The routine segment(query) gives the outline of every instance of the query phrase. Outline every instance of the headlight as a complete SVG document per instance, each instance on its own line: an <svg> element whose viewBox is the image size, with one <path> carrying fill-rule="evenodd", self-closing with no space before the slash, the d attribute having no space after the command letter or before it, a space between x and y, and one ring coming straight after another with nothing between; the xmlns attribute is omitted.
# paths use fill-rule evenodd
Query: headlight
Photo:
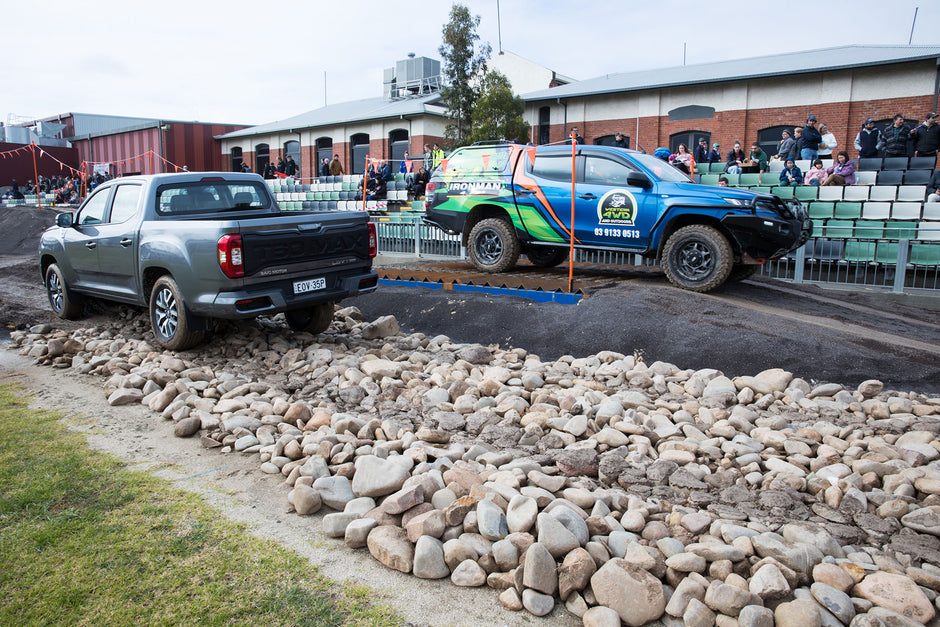
<svg viewBox="0 0 940 627"><path fill-rule="evenodd" d="M737 206L750 206L750 201L746 199L731 197L723 197L723 200L729 204Z"/></svg>

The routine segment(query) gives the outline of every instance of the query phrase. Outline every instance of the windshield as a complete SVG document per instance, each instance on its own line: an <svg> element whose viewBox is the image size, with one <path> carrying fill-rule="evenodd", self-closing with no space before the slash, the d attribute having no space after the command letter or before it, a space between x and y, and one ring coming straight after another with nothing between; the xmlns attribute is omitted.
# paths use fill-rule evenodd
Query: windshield
<svg viewBox="0 0 940 627"><path fill-rule="evenodd" d="M650 155L646 154L631 153L630 157L637 161L641 165L648 170L652 171L655 176L663 181L669 182L686 183L691 182L690 178L685 174L672 166L667 162Z"/></svg>
<svg viewBox="0 0 940 627"><path fill-rule="evenodd" d="M188 215L245 209L255 209L267 207L269 197L263 184L243 181L215 181L201 181L164 185L158 188L157 197L157 212L161 215Z"/></svg>

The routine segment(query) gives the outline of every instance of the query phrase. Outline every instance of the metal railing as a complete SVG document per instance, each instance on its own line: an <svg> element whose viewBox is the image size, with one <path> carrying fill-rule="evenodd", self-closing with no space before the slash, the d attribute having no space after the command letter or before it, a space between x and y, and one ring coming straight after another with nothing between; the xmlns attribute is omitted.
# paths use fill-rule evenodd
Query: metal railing
<svg viewBox="0 0 940 627"><path fill-rule="evenodd" d="M924 290L940 292L940 224L934 229L920 227L917 233L901 231L898 238L879 237L890 228L845 227L840 230L821 228L819 237L812 237L805 245L781 259L768 262L762 266L758 275L796 283L814 283L884 289L899 293ZM377 227L379 252L425 258L467 259L460 235L448 235L439 229L422 223L402 223L378 222ZM634 253L594 250L575 250L575 258L577 262L640 267L654 267L658 265L655 261Z"/></svg>

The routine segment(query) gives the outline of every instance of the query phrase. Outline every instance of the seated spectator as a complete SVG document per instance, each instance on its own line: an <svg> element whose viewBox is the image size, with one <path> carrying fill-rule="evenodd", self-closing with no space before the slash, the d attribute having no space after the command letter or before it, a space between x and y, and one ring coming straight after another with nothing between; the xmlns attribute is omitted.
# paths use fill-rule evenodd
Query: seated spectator
<svg viewBox="0 0 940 627"><path fill-rule="evenodd" d="M416 199L424 196L426 187L429 180L429 175L424 166L420 166L409 187L409 190Z"/></svg>
<svg viewBox="0 0 940 627"><path fill-rule="evenodd" d="M935 170L927 187L927 202L940 202L940 170Z"/></svg>
<svg viewBox="0 0 940 627"><path fill-rule="evenodd" d="M701 138L698 143L693 152L694 163L706 163L708 159L708 147L707 142L705 138Z"/></svg>
<svg viewBox="0 0 940 627"><path fill-rule="evenodd" d="M808 172L804 175L804 184L808 185L819 186L827 175L826 171L821 160L816 159Z"/></svg>
<svg viewBox="0 0 940 627"><path fill-rule="evenodd" d="M712 144L712 149L708 151L707 160L709 164L714 163L719 163L721 160L720 148L720 144L716 142Z"/></svg>
<svg viewBox="0 0 940 627"><path fill-rule="evenodd" d="M778 149L776 154L771 157L770 161L786 161L793 158L791 154L793 150L795 143L787 129L782 132L782 138L778 144Z"/></svg>
<svg viewBox="0 0 940 627"><path fill-rule="evenodd" d="M830 175L820 184L824 186L838 186L851 185L855 183L855 160L850 160L847 151L840 151L836 158L836 162L825 171Z"/></svg>
<svg viewBox="0 0 940 627"><path fill-rule="evenodd" d="M752 144L751 151L748 157L742 165L742 172L753 173L763 173L767 171L768 163L768 159L766 154L756 142Z"/></svg>
<svg viewBox="0 0 940 627"><path fill-rule="evenodd" d="M796 165L794 160L788 158L785 163L785 168L781 171L779 179L781 186L800 186L803 182L803 175L800 169Z"/></svg>
<svg viewBox="0 0 940 627"><path fill-rule="evenodd" d="M385 200L387 197L387 181L381 176L377 176L373 193L366 198L369 200Z"/></svg>
<svg viewBox="0 0 940 627"><path fill-rule="evenodd" d="M727 153L725 172L732 174L740 174L742 170L742 165L746 159L746 157L741 147L740 142L735 141L732 150Z"/></svg>
<svg viewBox="0 0 940 627"><path fill-rule="evenodd" d="M692 174L692 168L693 156L684 143L680 143L674 156L674 159L671 160L673 166L688 174Z"/></svg>
<svg viewBox="0 0 940 627"><path fill-rule="evenodd" d="M879 156L879 151L883 149L884 145L884 140L881 131L875 127L874 119L869 118L864 121L863 126L857 135L854 142L854 146L859 153L859 158L875 158Z"/></svg>
<svg viewBox="0 0 940 627"><path fill-rule="evenodd" d="M721 187L729 187L729 182L726 176L720 176L718 182L718 186Z"/></svg>

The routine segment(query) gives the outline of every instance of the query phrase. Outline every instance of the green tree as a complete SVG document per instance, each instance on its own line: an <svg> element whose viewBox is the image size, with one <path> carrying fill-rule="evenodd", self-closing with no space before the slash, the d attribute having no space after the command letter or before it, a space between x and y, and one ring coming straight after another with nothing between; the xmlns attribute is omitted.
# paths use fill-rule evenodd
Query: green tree
<svg viewBox="0 0 940 627"><path fill-rule="evenodd" d="M456 146L464 144L470 135L471 125L471 113L480 91L480 78L486 73L486 61L490 58L491 50L489 43L481 42L477 30L481 16L471 16L469 8L456 2L451 8L449 20L443 27L442 36L443 42L439 50L443 60L443 73L445 80L445 87L441 90L442 99L447 107L450 120L445 131L445 137L448 142Z"/></svg>
<svg viewBox="0 0 940 627"><path fill-rule="evenodd" d="M523 118L525 104L523 100L513 94L511 85L506 77L497 71L490 71L485 74L481 86L481 92L472 110L471 117L472 127L468 138L468 142L504 139L527 143L529 134L529 125Z"/></svg>

